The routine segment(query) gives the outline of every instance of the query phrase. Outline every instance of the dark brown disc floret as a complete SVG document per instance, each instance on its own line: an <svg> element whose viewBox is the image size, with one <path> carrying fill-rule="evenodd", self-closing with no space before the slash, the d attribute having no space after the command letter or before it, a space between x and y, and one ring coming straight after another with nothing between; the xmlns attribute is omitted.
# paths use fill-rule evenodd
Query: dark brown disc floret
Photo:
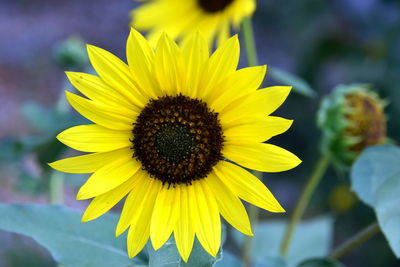
<svg viewBox="0 0 400 267"><path fill-rule="evenodd" d="M222 11L234 1L235 0L198 0L198 3L201 9L208 13L216 13Z"/></svg>
<svg viewBox="0 0 400 267"><path fill-rule="evenodd" d="M223 158L222 155L223 137L222 130L218 117L218 113L211 111L205 103L197 99L192 99L182 95L176 96L165 96L155 100L150 100L138 117L134 125L133 132L134 137L132 141L133 145L134 157L138 159L142 164L143 168L154 178L159 180L164 184L172 185L183 184L191 184L192 181L204 178L209 174L215 164Z"/></svg>

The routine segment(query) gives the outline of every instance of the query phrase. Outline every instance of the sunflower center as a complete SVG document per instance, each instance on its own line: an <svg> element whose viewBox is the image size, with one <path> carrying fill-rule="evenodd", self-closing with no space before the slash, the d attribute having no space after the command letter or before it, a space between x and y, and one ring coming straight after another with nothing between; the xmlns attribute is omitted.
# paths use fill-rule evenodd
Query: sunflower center
<svg viewBox="0 0 400 267"><path fill-rule="evenodd" d="M165 96L155 100L151 100L144 108L138 117L133 129L133 154L142 164L143 168L154 178L160 180L164 184L172 185L183 184L191 184L192 181L204 178L209 174L215 164L222 159L222 152L223 140L222 129L218 119L218 113L211 111L205 103L197 99L192 99L182 95L176 96Z"/></svg>
<svg viewBox="0 0 400 267"><path fill-rule="evenodd" d="M201 9L208 13L215 13L219 12L223 10L233 2L233 0L198 0L198 3Z"/></svg>
<svg viewBox="0 0 400 267"><path fill-rule="evenodd" d="M195 145L194 136L190 134L188 128L174 124L167 124L162 126L162 127L156 136L155 146L157 150L159 155L163 158L172 162L178 163L186 157L192 150Z"/></svg>

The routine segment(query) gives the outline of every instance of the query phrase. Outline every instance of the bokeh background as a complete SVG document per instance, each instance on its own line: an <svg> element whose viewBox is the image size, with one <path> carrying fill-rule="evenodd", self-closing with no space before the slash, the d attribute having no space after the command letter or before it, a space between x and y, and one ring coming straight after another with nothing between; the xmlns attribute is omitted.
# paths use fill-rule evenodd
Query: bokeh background
<svg viewBox="0 0 400 267"><path fill-rule="evenodd" d="M71 89L64 75L65 70L90 71L81 42L100 46L124 58L126 38L129 32L129 11L138 4L129 0L67 0L0 0L0 202L20 202L49 203L49 170L46 163L72 153L55 140L55 135L63 129L80 123L82 119L64 104L62 91ZM304 162L295 169L284 173L264 175L264 181L274 193L288 212L292 210L309 173L319 156L319 141L320 133L315 124L315 119L320 99L337 85L356 82L371 83L381 96L391 101L386 110L388 115L388 136L397 142L400 138L400 43L400 1L394 0L285 0L258 0L258 8L254 17L254 24L260 63L275 67L297 75L305 80L319 95L315 98L309 98L293 93L279 110L278 114L295 120L293 127L283 135L272 139L272 143L285 147L300 157ZM357 200L348 190L349 180L347 173L330 169L320 185L306 214L306 218L328 213L336 215L332 247L374 220L374 212ZM0 231L0 266L57 266L47 251L30 238ZM340 260L347 266L399 266L383 236L379 234ZM85 175L68 175L65 180L64 193L64 204L77 209L84 209L88 202L75 200L76 190L85 179ZM288 218L288 214L273 215L261 212L261 221L276 218ZM265 86L280 84L267 76ZM245 60L241 59L241 67L245 66Z"/></svg>

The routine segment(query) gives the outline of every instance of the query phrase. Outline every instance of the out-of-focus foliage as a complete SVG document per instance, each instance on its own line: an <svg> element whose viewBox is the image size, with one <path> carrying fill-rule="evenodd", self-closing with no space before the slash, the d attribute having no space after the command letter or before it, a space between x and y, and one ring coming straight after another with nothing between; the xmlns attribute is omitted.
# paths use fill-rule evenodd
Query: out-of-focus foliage
<svg viewBox="0 0 400 267"><path fill-rule="evenodd" d="M320 258L322 259L312 259L302 262L297 266L300 267L344 267L344 265L336 261L328 259L324 259Z"/></svg>
<svg viewBox="0 0 400 267"><path fill-rule="evenodd" d="M191 254L187 263L184 262L178 252L176 246L175 240L171 237L159 250L155 251L150 243L147 244L147 249L149 256L149 267L184 267L197 266L212 267L217 262L223 258L223 252L221 248L215 259L207 253L202 247L198 240L196 238L195 240Z"/></svg>
<svg viewBox="0 0 400 267"><path fill-rule="evenodd" d="M376 214L380 226L396 256L400 259L400 234L399 236L400 223L400 148L392 145L379 146L368 148L359 158L353 166L351 174L352 186L353 190L357 193L361 200L373 208Z"/></svg>
<svg viewBox="0 0 400 267"><path fill-rule="evenodd" d="M80 221L81 213L61 206L44 206L28 204L0 204L0 212L2 215L0 222L0 229L29 236L48 249L56 261L66 267L87 266L136 266L145 265L146 259L146 255L141 255L134 260L130 260L127 256L126 251L125 238L115 238L115 226L118 219L116 215L106 214L103 219L83 224Z"/></svg>
<svg viewBox="0 0 400 267"><path fill-rule="evenodd" d="M261 222L254 227L254 242L252 246L252 257L255 263L261 266L280 267L289 266L294 266L307 259L317 257L323 257L328 254L332 242L333 224L333 219L328 216L311 219L306 221L298 225L295 230L291 244L286 259L282 259L279 255L279 247L281 243L286 225L286 221L279 220L277 221L269 221ZM243 245L243 235L235 230L234 237L239 246Z"/></svg>

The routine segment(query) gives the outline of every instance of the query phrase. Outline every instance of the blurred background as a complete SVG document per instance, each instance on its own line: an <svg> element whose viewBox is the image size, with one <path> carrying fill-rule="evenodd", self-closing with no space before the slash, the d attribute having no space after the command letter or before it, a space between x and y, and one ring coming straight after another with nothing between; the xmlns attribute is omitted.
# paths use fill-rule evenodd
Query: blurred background
<svg viewBox="0 0 400 267"><path fill-rule="evenodd" d="M89 43L106 49L125 59L125 44L129 31L129 11L138 4L129 0L112 1L106 0L65 0L0 0L0 202L58 203L49 194L50 178L53 174L46 163L74 153L68 150L55 139L56 134L68 127L82 123L83 119L65 105L63 90L72 90L64 74L65 70L91 72L86 56L84 44ZM293 170L273 175L265 173L264 181L289 213L283 214L261 213L261 220L286 219L291 211L312 168L319 156L319 131L315 125L315 118L320 99L337 85L357 82L371 83L381 96L390 101L386 111L388 115L388 136L395 141L399 141L400 123L398 117L400 111L400 0L302 0L264 0L259 2L254 18L254 24L260 64L266 64L297 75L306 81L317 93L317 97L309 98L293 93L276 114L295 120L293 127L286 133L270 141L284 147L298 155L304 162ZM374 220L374 212L359 201L349 190L348 174L331 168L322 181L306 213L306 218L328 213L335 215L333 247ZM57 266L49 253L32 239L23 236L0 231L0 266ZM340 260L347 266L399 266L383 236L379 234ZM63 204L83 211L88 202L75 200L76 189L85 181L86 175L65 175ZM267 75L265 86L279 84ZM245 67L245 60L241 59L241 67Z"/></svg>

